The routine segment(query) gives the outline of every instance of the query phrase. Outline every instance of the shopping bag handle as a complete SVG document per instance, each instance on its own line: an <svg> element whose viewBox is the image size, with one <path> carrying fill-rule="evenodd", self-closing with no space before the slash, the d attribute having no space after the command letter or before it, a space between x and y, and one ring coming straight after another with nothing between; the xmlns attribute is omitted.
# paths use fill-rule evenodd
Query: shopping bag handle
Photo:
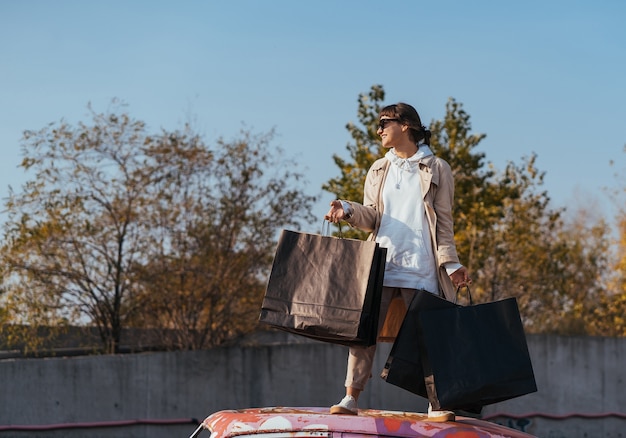
<svg viewBox="0 0 626 438"><path fill-rule="evenodd" d="M469 305L473 305L473 299L472 301L471 291L469 285L466 285L462 286L458 286L456 290L454 304L457 304L458 295L460 290L464 287L466 288L468 297Z"/></svg>
<svg viewBox="0 0 626 438"><path fill-rule="evenodd" d="M325 219L323 221L321 233L322 236L331 236L331 231L330 233L331 226L331 222ZM341 223L337 223L339 230L339 238L343 239L343 234L342 230Z"/></svg>

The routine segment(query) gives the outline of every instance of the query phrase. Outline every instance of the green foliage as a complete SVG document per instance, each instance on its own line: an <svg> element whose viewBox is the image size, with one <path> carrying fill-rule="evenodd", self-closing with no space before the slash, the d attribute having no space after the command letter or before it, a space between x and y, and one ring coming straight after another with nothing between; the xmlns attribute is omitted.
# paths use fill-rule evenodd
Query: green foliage
<svg viewBox="0 0 626 438"><path fill-rule="evenodd" d="M455 238L461 262L467 266L474 280L471 293L478 303L513 296L517 298L527 329L532 332L552 332L566 334L582 334L590 330L583 317L602 296L603 287L602 274L607 266L607 226L603 223L589 225L581 223L566 224L561 218L563 210L552 210L547 192L541 190L544 174L535 167L536 156L524 157L519 165L510 161L502 172L498 172L491 163L485 163L485 154L475 151L485 134L472 134L470 118L459 102L449 98L444 119L431 121L430 129L432 133L431 146L434 152L450 164L455 178ZM384 154L376 132L376 125L384 94L382 86L374 86L368 96L360 95L358 112L361 126L347 125L356 143L347 147L352 161L346 161L334 156L341 173L341 177L333 179L322 187L339 198L360 201L366 173L374 160Z"/></svg>
<svg viewBox="0 0 626 438"><path fill-rule="evenodd" d="M383 106L384 92L383 87L379 85L374 85L368 94L360 94L358 100L358 107L357 114L360 125L350 122L345 126L354 140L354 143L349 143L346 148L352 161L347 161L337 154L333 155L333 159L342 174L338 177L330 180L322 186L322 189L333 194L338 199L354 200L359 202L363 202L363 188L368 169L383 153L382 145L379 137L376 132L378 127L378 115ZM356 229L348 229L344 228L342 232L344 237L351 238L365 239L368 234Z"/></svg>
<svg viewBox="0 0 626 438"><path fill-rule="evenodd" d="M229 308L251 315L251 308L260 305L263 270L268 268L277 228L310 219L313 198L304 194L302 178L294 162L285 162L270 144L273 133L258 137L243 131L239 139L209 147L193 131L148 133L143 122L133 119L117 106L107 114L92 113L93 122L73 127L62 121L24 134L22 167L35 175L18 194L11 192L6 207L8 212L2 256L6 309L10 324L59 326L71 322L97 325L106 352L118 351L124 326L179 329L177 347L198 348L218 343L248 327L218 305L211 307L213 301L227 302ZM206 342L190 339L192 333L219 330L221 334L208 336ZM213 295L194 302L195 295L188 295L185 310L174 308L191 292ZM195 283L179 280L174 274L187 275L191 267ZM172 309L187 316L164 314ZM197 291L204 281L210 285ZM230 276L223 269L233 269Z"/></svg>

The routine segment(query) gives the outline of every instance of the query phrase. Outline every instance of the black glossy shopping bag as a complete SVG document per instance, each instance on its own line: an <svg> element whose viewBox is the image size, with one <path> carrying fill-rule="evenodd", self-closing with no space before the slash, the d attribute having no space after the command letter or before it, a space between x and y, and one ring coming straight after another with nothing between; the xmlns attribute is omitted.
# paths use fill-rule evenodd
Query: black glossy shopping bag
<svg viewBox="0 0 626 438"><path fill-rule="evenodd" d="M418 339L428 399L434 408L447 410L463 409L469 406L483 406L535 392L537 388L526 339L516 299L509 298L488 303L425 311L418 313L419 329Z"/></svg>
<svg viewBox="0 0 626 438"><path fill-rule="evenodd" d="M428 397L424 376L424 372L418 340L420 333L418 314L422 311L451 308L457 307L457 305L439 296L425 290L418 290L411 302L381 374L382 379L389 383L424 397Z"/></svg>
<svg viewBox="0 0 626 438"><path fill-rule="evenodd" d="M259 321L282 330L326 342L347 345L369 346L376 343L386 250L373 241L365 241L283 230L279 239L260 314Z"/></svg>

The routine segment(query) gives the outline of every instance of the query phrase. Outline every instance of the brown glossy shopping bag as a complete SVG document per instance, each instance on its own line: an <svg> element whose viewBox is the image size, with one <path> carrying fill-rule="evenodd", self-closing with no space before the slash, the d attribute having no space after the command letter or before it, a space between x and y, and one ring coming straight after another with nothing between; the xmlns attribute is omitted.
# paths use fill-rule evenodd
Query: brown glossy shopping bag
<svg viewBox="0 0 626 438"><path fill-rule="evenodd" d="M282 330L326 342L347 345L370 346L376 342L386 251L373 241L365 241L283 230L279 239L260 314L259 321Z"/></svg>

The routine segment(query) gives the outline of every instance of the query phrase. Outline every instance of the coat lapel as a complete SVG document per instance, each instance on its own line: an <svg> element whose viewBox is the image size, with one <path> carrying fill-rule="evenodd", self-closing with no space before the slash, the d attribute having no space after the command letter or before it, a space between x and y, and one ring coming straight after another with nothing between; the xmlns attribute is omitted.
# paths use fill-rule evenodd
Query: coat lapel
<svg viewBox="0 0 626 438"><path fill-rule="evenodd" d="M436 185L438 181L433 181L433 176L432 171L428 165L427 161L429 157L425 157L427 158L419 162L419 167L420 177L422 197L424 199L426 199L426 196L430 188L431 182Z"/></svg>

